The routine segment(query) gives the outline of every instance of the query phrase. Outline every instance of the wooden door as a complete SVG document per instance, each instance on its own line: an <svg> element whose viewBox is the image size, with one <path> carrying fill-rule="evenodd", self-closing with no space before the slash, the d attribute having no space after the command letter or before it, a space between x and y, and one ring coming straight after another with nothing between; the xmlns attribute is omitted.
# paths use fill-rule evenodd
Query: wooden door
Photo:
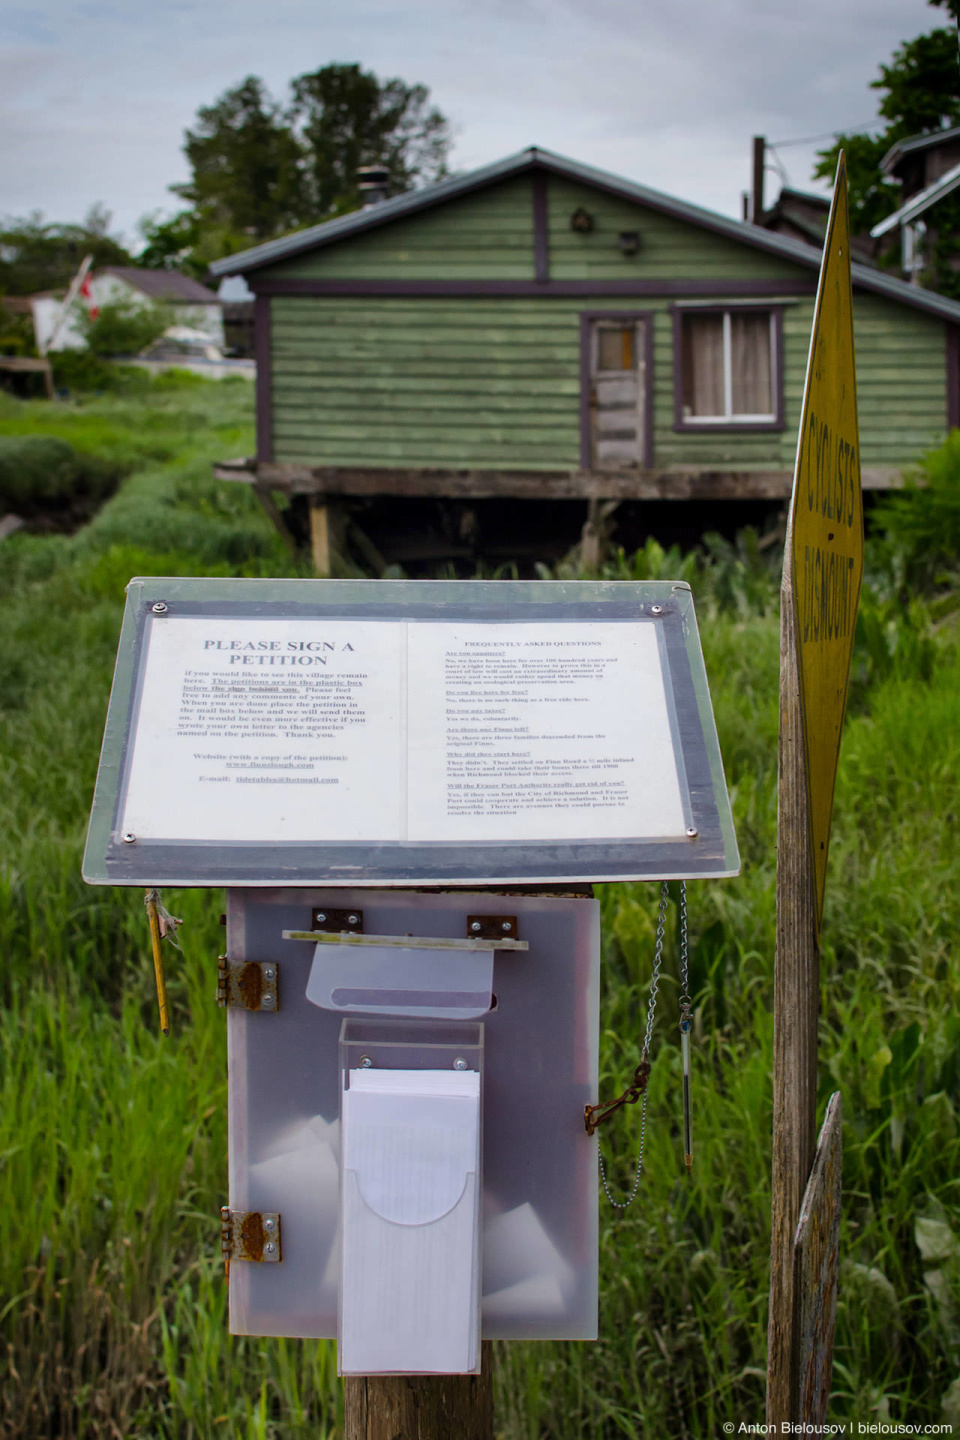
<svg viewBox="0 0 960 1440"><path fill-rule="evenodd" d="M590 347L591 365L590 413L591 421L591 459L593 468L616 469L642 465L644 455L645 374L645 320L628 317L595 318L591 323Z"/></svg>

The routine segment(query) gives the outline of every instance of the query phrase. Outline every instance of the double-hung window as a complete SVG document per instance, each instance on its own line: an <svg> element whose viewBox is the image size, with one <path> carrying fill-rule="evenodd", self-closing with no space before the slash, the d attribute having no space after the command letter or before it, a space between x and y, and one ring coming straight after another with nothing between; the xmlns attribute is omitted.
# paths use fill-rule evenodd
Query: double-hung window
<svg viewBox="0 0 960 1440"><path fill-rule="evenodd" d="M767 308L732 307L725 309L679 309L676 335L678 346L678 425L682 428L708 426L778 425L778 311Z"/></svg>

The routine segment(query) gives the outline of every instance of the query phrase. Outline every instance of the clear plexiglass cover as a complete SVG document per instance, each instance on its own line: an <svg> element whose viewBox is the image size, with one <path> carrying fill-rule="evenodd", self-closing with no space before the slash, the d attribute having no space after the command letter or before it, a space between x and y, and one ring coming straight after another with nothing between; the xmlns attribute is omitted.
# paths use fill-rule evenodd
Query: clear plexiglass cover
<svg viewBox="0 0 960 1440"><path fill-rule="evenodd" d="M84 861L84 877L92 883L212 885L509 883L725 876L737 873L739 862L690 589L669 582L246 580L168 577L131 580Z"/></svg>

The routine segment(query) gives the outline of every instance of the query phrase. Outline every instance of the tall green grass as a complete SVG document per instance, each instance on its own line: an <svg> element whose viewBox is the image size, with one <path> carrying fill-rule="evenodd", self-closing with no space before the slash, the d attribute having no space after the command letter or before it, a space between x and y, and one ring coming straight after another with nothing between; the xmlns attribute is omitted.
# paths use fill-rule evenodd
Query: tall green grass
<svg viewBox="0 0 960 1440"><path fill-rule="evenodd" d="M141 893L84 887L78 870L127 578L138 573L289 574L289 561L247 489L213 481L210 460L250 448L249 391L211 386L92 401L74 409L6 403L0 431L51 433L130 457L137 470L89 527L72 537L15 536L0 547L0 1272L0 1434L29 1437L335 1437L343 1418L332 1344L228 1337L217 1211L226 1193L225 1052L223 1018L214 1003L221 898L203 891L168 892L167 905L185 919L182 957L169 953L173 1037L160 1038ZM721 1423L763 1420L769 1229L778 644L775 561L745 538L701 564L654 547L611 561L610 574L691 574L744 865L739 879L689 885L695 1030L693 1179L681 1173L675 917L671 918L650 1088L646 1169L638 1197L622 1219L603 1204L601 1338L598 1344L501 1344L496 1347L497 1431L506 1440L715 1435ZM921 599L913 616L879 584L870 591L878 632L859 639L856 695L844 740L824 931L820 1108L835 1087L844 1095L844 1219L832 1420L960 1421L960 987L957 823L960 819L960 653L954 628ZM622 1090L639 1056L655 931L657 886L603 886L602 1094ZM633 1111L602 1133L613 1187L629 1191L639 1133Z"/></svg>

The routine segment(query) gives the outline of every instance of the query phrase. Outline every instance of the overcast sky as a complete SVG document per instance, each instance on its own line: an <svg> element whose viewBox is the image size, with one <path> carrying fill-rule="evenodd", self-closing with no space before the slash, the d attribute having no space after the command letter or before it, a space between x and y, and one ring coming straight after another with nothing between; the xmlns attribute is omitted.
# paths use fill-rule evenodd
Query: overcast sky
<svg viewBox="0 0 960 1440"><path fill-rule="evenodd" d="M180 142L197 109L252 72L281 97L291 77L334 61L359 63L380 75L425 83L454 128L453 166L465 171L536 144L730 215L739 214L740 192L749 186L751 137L758 133L780 142L861 126L875 118L877 97L868 85L900 41L944 23L946 13L916 0L593 0L0 0L0 216L42 210L50 220L80 220L94 201L105 203L129 241L136 238L136 221L146 212L177 208L167 186L188 177ZM809 189L814 144L784 146L779 153L793 187ZM767 204L780 186L773 173L767 178Z"/></svg>

